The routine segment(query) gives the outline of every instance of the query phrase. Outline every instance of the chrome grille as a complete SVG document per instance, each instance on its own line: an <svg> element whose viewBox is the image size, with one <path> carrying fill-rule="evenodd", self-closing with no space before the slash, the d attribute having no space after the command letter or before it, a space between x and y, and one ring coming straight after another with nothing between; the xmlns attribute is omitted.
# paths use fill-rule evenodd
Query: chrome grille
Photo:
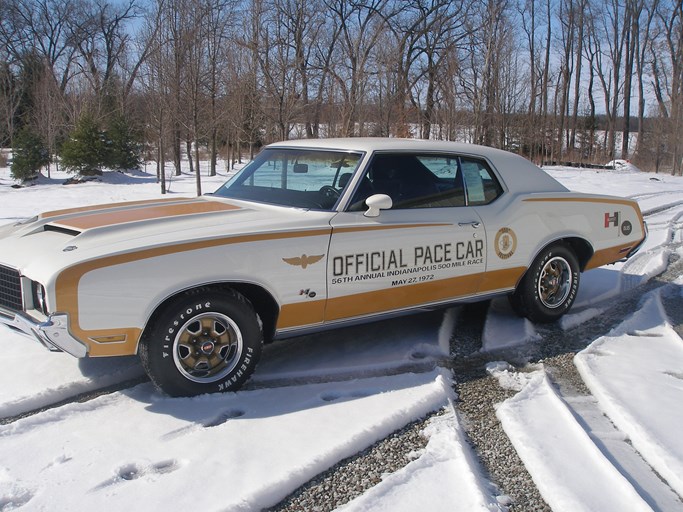
<svg viewBox="0 0 683 512"><path fill-rule="evenodd" d="M23 304L21 288L21 280L20 273L14 269L0 265L0 306L10 310L19 311L23 310Z"/></svg>

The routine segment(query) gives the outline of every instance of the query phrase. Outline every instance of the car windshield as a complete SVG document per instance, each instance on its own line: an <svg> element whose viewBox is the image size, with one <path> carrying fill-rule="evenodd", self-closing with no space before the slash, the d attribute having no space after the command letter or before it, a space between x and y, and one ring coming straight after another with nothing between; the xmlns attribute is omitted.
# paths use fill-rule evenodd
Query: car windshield
<svg viewBox="0 0 683 512"><path fill-rule="evenodd" d="M254 160L216 191L214 195L225 197L307 209L332 210L336 204L343 190L348 184L360 161L362 154L324 150L266 148Z"/></svg>

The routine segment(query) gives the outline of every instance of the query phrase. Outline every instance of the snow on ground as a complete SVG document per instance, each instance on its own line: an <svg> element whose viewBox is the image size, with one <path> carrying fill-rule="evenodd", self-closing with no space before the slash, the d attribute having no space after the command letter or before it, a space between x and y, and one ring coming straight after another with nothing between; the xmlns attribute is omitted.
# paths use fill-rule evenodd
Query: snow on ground
<svg viewBox="0 0 683 512"><path fill-rule="evenodd" d="M507 434L546 502L557 512L600 511L614 510L647 511L652 510L630 484L601 452L556 393L544 372L538 371L516 396L504 402L496 411Z"/></svg>
<svg viewBox="0 0 683 512"><path fill-rule="evenodd" d="M597 340L589 347L577 355L575 362L584 380L604 411L620 430L628 435L633 445L650 464L669 484L674 490L683 496L683 438L680 431L683 421L683 342L670 325L663 310L659 292L652 292L645 297L643 306L628 319L607 335Z"/></svg>
<svg viewBox="0 0 683 512"><path fill-rule="evenodd" d="M449 380L438 371L424 373L259 390L175 400L161 395L149 383L82 403L73 403L0 427L0 504L22 499L34 510L138 510L146 507L158 510L255 510L276 504L293 490L343 458L351 456L409 422L445 405L452 394Z"/></svg>
<svg viewBox="0 0 683 512"><path fill-rule="evenodd" d="M317 474L413 420L447 405L452 397L449 374L435 367L447 352L450 334L456 332L457 311L452 309L270 344L248 389L235 393L186 399L168 399L145 383L86 402L61 405L0 427L0 510L63 510L140 508L250 510L273 504ZM577 356L577 363L600 408L678 494L682 494L683 446L679 433L681 423L683 342L668 325L657 296L650 296L632 318ZM642 488L626 478L550 384L540 365L520 374L502 362L489 368L503 386L520 392L497 409L505 429L547 501L556 510L648 510ZM680 225L683 214L683 179L622 168L602 171L553 168L546 170L573 191L608 193L636 199L647 216L650 236L639 254L629 262L592 270L583 275L575 309L560 324L567 330L603 312L610 299L647 281L664 268L675 243L682 243ZM430 442L417 458L349 505L344 510L502 510L468 446L458 417L450 412L433 420L425 432ZM0 418L63 401L77 394L138 377L142 372L135 358L88 361L53 353L1 327L0 338L5 364L0 375ZM0 169L0 225L37 214L41 211L99 203L161 197L153 173L107 173L101 180L63 187L60 173L31 187L13 189L8 169ZM539 340L533 325L513 315L505 300L493 301L484 328L483 350L489 351ZM172 195L194 196L194 177L186 174L171 181ZM203 180L204 191L212 191L227 178L224 174Z"/></svg>
<svg viewBox="0 0 683 512"><path fill-rule="evenodd" d="M489 484L472 468L476 468L471 448L464 439L455 411L451 408L448 415L433 418L425 431L429 438L428 445L418 459L411 462L402 469L391 475L362 496L337 509L340 512L361 512L365 511L382 512L410 512L422 509L427 506L429 511L468 512L502 510L487 488Z"/></svg>
<svg viewBox="0 0 683 512"><path fill-rule="evenodd" d="M680 497L683 493L683 440L680 435L683 397L683 341L670 326L661 303L661 293L658 289L644 298L642 307L607 335L596 340L587 348L575 356L575 364L593 396L560 398L541 365L529 369L529 373L516 372L506 363L489 363L488 368L503 387L521 392L497 407L497 414L506 432L544 498L554 511L633 510L683 510ZM669 487L661 486L661 478ZM681 294L676 288L672 293Z"/></svg>

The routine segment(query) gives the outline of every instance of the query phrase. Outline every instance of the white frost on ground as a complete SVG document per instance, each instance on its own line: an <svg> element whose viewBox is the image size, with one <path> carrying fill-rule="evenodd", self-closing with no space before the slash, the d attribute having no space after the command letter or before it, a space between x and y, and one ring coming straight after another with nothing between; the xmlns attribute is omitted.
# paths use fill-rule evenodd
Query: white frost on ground
<svg viewBox="0 0 683 512"><path fill-rule="evenodd" d="M496 379L501 387L508 390L517 391L524 389L529 382L536 374L534 366L528 365L527 372L518 372L508 363L504 361L496 361L487 363L486 368L487 373Z"/></svg>
<svg viewBox="0 0 683 512"><path fill-rule="evenodd" d="M78 360L65 353L54 353L50 352L33 340L11 331L4 326L0 326L0 343L2 347L3 370L0 374L0 418L13 416L49 405L94 389L99 389L145 375L137 357L130 357L110 359L84 359Z"/></svg>
<svg viewBox="0 0 683 512"><path fill-rule="evenodd" d="M397 372L402 369L433 368L439 360L448 355L448 337L443 347L444 330L452 334L455 316L453 310L445 312L434 312L358 326L297 338L279 341L265 347L265 352L252 380L260 385L279 382L321 378L336 379Z"/></svg>

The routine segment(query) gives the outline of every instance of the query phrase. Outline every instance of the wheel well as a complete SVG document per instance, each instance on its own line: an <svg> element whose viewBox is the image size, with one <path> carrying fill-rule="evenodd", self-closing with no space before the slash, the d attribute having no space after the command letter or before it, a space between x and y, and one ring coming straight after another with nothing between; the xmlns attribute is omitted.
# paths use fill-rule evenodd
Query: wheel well
<svg viewBox="0 0 683 512"><path fill-rule="evenodd" d="M224 286L235 290L249 300L263 323L264 342L268 343L273 340L277 320L279 312L279 305L269 292L257 285L246 283L232 283Z"/></svg>
<svg viewBox="0 0 683 512"><path fill-rule="evenodd" d="M162 303L158 305L147 322L141 337L148 335L157 319L161 314L167 305L182 295L188 295L199 293L204 290L210 290L217 291L231 289L239 293L249 301L263 323L263 328L264 342L269 343L274 337L276 323L279 312L279 306L271 294L264 289L257 285L246 283L215 283L217 284L202 285L195 288L184 290L166 298Z"/></svg>
<svg viewBox="0 0 683 512"><path fill-rule="evenodd" d="M565 238L558 241L563 243L569 247L575 254L578 260L580 270L583 271L594 253L593 248L589 242L584 239L576 237L572 237L568 238Z"/></svg>
<svg viewBox="0 0 683 512"><path fill-rule="evenodd" d="M583 272L586 266L594 254L594 251L590 243L584 239L577 237L569 237L555 240L545 245L536 253L532 262L545 250L549 247L558 244L564 245L573 251L577 258L580 271ZM528 272L528 268L520 278L519 278L515 288L517 288Z"/></svg>

